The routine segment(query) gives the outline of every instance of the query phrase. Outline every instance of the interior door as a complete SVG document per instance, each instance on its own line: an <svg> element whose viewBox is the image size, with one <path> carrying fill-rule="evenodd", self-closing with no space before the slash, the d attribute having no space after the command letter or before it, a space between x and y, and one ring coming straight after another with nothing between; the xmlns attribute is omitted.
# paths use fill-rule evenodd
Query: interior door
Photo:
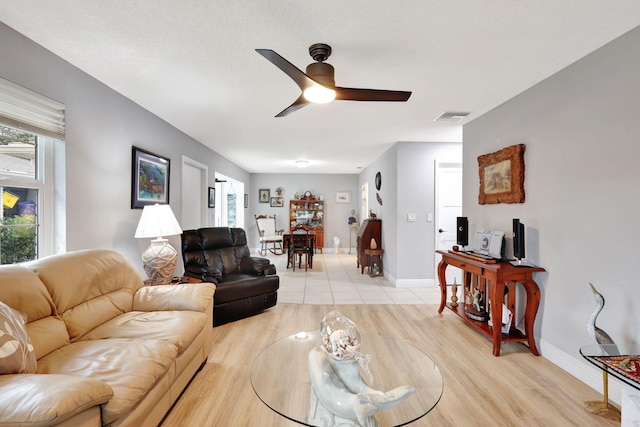
<svg viewBox="0 0 640 427"><path fill-rule="evenodd" d="M208 169L205 165L183 156L182 169L181 217L180 224L183 230L194 229L207 226L207 183Z"/></svg>
<svg viewBox="0 0 640 427"><path fill-rule="evenodd" d="M459 163L444 163L436 162L436 216L435 220L436 230L435 236L436 240L435 245L436 249L441 250L450 250L457 240L456 236L457 218L462 215L462 165ZM448 267L446 271L446 280L448 284L453 283L454 277L458 285L462 283L461 276L462 278L461 270L453 267ZM440 255L436 253L435 262L435 270L437 275L437 265L441 259ZM436 276L436 284L439 280Z"/></svg>

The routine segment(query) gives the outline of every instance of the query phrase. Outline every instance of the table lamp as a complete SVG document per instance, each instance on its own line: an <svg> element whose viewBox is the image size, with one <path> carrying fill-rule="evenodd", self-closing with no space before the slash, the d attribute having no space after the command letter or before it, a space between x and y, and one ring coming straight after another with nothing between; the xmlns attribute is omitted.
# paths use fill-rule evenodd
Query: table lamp
<svg viewBox="0 0 640 427"><path fill-rule="evenodd" d="M170 284L176 267L177 259L177 252L163 236L168 236L182 234L182 231L169 205L154 204L144 206L142 214L134 238L154 238L149 247L142 255L144 269L148 276L151 285Z"/></svg>

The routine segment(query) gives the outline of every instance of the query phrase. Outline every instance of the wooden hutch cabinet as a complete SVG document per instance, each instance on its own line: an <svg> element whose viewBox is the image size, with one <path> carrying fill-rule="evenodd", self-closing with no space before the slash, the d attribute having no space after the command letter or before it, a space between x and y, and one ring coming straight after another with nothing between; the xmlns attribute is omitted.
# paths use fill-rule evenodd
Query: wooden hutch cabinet
<svg viewBox="0 0 640 427"><path fill-rule="evenodd" d="M306 199L294 199L290 200L290 228L294 228L296 225L301 224L305 225L316 234L315 245L315 249L321 252L324 246L324 218L325 200L311 199Z"/></svg>

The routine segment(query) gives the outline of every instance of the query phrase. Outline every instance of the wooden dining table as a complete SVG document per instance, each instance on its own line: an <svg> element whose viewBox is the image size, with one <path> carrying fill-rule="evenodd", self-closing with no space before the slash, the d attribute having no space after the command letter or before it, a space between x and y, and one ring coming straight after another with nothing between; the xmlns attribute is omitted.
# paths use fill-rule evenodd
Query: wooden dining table
<svg viewBox="0 0 640 427"><path fill-rule="evenodd" d="M288 257L287 268L291 267L290 266L290 251L293 246L293 243L296 237L302 238L306 238L306 231L302 230L294 230L283 233L283 245ZM309 249L309 255L308 268L312 268L313 264L313 257L315 245L316 233L311 230L308 232L311 237L312 243Z"/></svg>

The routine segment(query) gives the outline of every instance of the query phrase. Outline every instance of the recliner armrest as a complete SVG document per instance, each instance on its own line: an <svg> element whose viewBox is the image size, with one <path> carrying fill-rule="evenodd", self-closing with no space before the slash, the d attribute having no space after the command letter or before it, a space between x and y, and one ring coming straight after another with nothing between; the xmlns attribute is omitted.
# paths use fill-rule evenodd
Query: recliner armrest
<svg viewBox="0 0 640 427"><path fill-rule="evenodd" d="M199 279L205 282L208 282L216 284L219 283L222 278L222 272L219 268L202 265L191 264L186 267L185 272L185 276L192 277Z"/></svg>
<svg viewBox="0 0 640 427"><path fill-rule="evenodd" d="M265 275L271 275L276 273L275 265L271 264L269 259L260 257L244 257L239 266L240 273L246 274Z"/></svg>

